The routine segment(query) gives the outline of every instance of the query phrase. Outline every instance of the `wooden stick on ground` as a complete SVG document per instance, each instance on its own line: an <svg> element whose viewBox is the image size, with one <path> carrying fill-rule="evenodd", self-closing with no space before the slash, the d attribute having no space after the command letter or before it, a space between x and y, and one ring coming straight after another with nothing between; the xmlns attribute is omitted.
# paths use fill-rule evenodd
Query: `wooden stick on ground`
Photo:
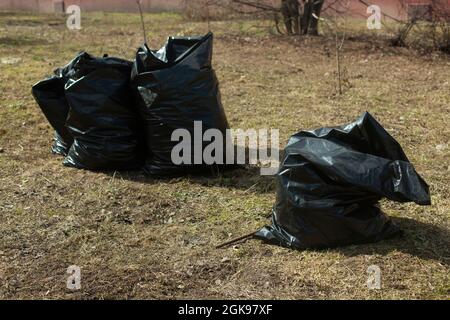
<svg viewBox="0 0 450 320"><path fill-rule="evenodd" d="M247 234L233 239L218 245L214 248L218 249L231 245L240 241L245 240L251 238L253 238L255 234L255 232L253 232L248 234Z"/></svg>

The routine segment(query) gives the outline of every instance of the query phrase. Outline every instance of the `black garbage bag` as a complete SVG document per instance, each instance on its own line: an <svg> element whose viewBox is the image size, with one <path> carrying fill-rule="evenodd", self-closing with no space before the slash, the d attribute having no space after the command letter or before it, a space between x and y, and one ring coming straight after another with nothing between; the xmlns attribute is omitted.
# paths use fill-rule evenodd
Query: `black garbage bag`
<svg viewBox="0 0 450 320"><path fill-rule="evenodd" d="M144 120L145 135L148 154L144 168L145 172L151 175L162 176L182 175L192 173L207 173L215 170L225 162L225 156L212 163L203 161L202 157L194 159L194 139L202 139L198 134L194 135L195 122L201 125L200 135L210 129L217 129L221 132L223 139L219 137L223 146L225 146L226 131L228 124L221 101L218 80L211 65L213 42L213 35L210 33L203 37L170 37L165 46L158 51L152 51L145 45L138 50L132 73L132 86L139 109ZM190 160L180 163L173 163L171 155L173 149L181 140L172 141L172 133L178 129L184 129L188 131L191 137L191 152L188 156ZM210 142L200 141L202 152Z"/></svg>
<svg viewBox="0 0 450 320"><path fill-rule="evenodd" d="M79 54L73 66L76 73L72 74L65 85L65 96L69 106L68 116L65 125L74 140L63 163L63 165L92 170L108 170L135 169L142 166L143 158L141 140L142 128L139 116L134 104L129 85L132 62L117 58L110 57L96 58L84 52Z"/></svg>
<svg viewBox="0 0 450 320"><path fill-rule="evenodd" d="M66 83L70 77L76 76L76 72L74 66L79 58L78 56L64 67L56 69L53 76L39 82L32 87L32 93L36 101L52 127L55 131L54 143L52 147L52 151L57 154L66 155L73 142L73 138L65 125L66 120L69 112L69 106L65 97L64 88Z"/></svg>
<svg viewBox="0 0 450 320"><path fill-rule="evenodd" d="M269 242L300 249L309 248L326 248L352 244L374 242L400 234L401 230L378 208L377 203L383 197L400 202L415 202L421 205L427 205L431 203L428 185L417 173L399 145L369 113L365 113L356 122L336 128L323 128L312 131L302 131L292 136L285 149L285 154L277 176L278 184L278 193L272 216L272 226L268 226L257 232L256 236Z"/></svg>

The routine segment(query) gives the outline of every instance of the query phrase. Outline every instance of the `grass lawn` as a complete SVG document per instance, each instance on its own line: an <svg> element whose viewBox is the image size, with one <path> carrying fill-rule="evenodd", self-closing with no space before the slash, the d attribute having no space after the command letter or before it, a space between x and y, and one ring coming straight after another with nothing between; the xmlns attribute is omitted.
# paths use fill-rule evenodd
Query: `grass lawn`
<svg viewBox="0 0 450 320"><path fill-rule="evenodd" d="M417 170L430 185L433 205L426 207L382 201L381 206L405 231L404 237L373 244L318 251L296 251L268 245L254 239L226 249L215 249L215 245L259 228L269 222L268 216L275 199L274 178L262 177L253 169L230 172L215 178L188 177L170 180L154 180L137 172L96 173L62 167L60 158L49 153L53 132L31 95L31 86L83 50L95 55L107 54L131 59L142 40L139 15L95 13L82 15L82 30L78 32L67 30L63 16L0 13L0 298L66 298L100 299L115 298L196 298L376 299L415 298L450 299L450 128L450 58L436 54L420 55L413 50L391 48L378 41L361 41L357 33L344 43L342 55L345 85L343 95L336 95L334 46L333 37L302 38L272 35L267 29L268 21L213 21L211 27L215 34L214 65L220 81L223 104L232 128L278 128L283 146L290 135L300 130L346 123L354 120L364 111L370 111L400 143ZM206 23L185 21L178 14L147 14L149 43L154 47L161 47L167 36L206 33ZM67 268L71 264L82 268L82 289L77 291L66 290ZM382 290L367 289L367 267L378 264L382 272Z"/></svg>

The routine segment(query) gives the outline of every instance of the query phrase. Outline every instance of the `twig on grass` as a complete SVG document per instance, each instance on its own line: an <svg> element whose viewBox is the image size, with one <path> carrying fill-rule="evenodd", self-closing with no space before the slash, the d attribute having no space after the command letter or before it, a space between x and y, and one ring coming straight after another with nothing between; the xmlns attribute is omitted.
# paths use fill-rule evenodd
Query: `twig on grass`
<svg viewBox="0 0 450 320"><path fill-rule="evenodd" d="M236 243L240 241L249 239L254 237L255 236L255 232L253 232L248 234L234 238L228 241L218 245L214 248L218 249L223 248Z"/></svg>

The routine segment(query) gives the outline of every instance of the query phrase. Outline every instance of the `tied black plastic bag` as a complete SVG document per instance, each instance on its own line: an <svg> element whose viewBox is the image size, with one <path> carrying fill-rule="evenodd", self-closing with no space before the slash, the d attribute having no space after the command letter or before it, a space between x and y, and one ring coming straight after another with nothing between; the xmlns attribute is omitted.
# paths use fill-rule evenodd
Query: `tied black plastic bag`
<svg viewBox="0 0 450 320"><path fill-rule="evenodd" d="M218 129L224 138L217 142L225 146L226 132L228 124L221 101L217 77L211 66L213 41L213 37L210 33L203 37L170 37L165 46L158 51L152 51L145 45L138 50L132 73L132 85L134 89L136 100L143 118L148 154L144 168L145 172L152 175L161 176L180 175L190 173L202 173L211 172L214 166L223 164L225 156L214 163L205 163L202 156L194 158L194 139L201 142L201 153L210 142L203 142L202 135L209 129ZM178 144L180 140L172 141L172 135L176 129L186 129L191 139L191 152L188 156L189 160L182 163L173 163L172 158L172 150ZM195 121L201 129L195 130Z"/></svg>
<svg viewBox="0 0 450 320"><path fill-rule="evenodd" d="M419 176L399 145L369 113L365 113L355 123L335 128L323 128L312 131L302 131L291 137L285 150L285 154L277 177L278 181L277 201L273 210L272 225L257 232L256 236L269 242L297 248L322 248L379 241L400 234L401 230L378 208L377 203L383 197L400 202L415 202L421 205L427 205L431 203L428 186L423 179Z"/></svg>
<svg viewBox="0 0 450 320"><path fill-rule="evenodd" d="M132 62L112 57L95 58L84 52L77 57L73 67L76 71L65 84L65 95L69 106L70 106L66 123L69 133L73 136L74 141L63 164L67 166L93 170L114 170L139 168L143 162L140 141L141 129L139 117L130 93L129 81Z"/></svg>
<svg viewBox="0 0 450 320"><path fill-rule="evenodd" d="M55 70L54 76L39 82L32 87L32 93L36 101L52 127L55 129L55 134L54 143L52 147L52 151L57 154L66 155L73 142L73 138L65 125L66 120L69 112L69 106L66 100L64 90L65 85L69 78L76 76L76 71L74 67L80 57L78 56L64 67Z"/></svg>

